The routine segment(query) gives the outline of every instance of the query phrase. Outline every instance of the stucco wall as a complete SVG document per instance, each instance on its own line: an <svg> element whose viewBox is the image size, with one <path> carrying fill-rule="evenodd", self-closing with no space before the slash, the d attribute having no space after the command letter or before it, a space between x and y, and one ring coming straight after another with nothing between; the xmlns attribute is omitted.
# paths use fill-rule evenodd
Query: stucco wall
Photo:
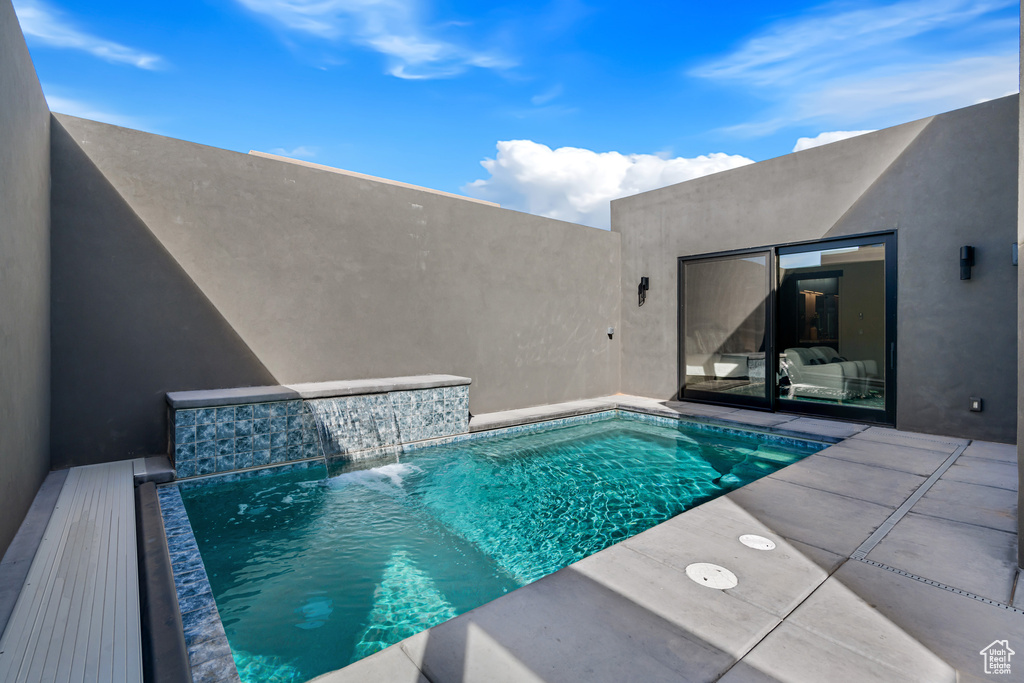
<svg viewBox="0 0 1024 683"><path fill-rule="evenodd" d="M427 192L227 151L60 115L53 133L54 384L53 455L55 466L124 458L164 449L164 391L439 373L471 377L470 410L479 413L610 394L618 390L619 340L608 338L607 327L619 325L619 235Z"/></svg>
<svg viewBox="0 0 1024 683"><path fill-rule="evenodd" d="M1017 270L1011 263L1010 247L1016 236L1018 96L1012 96L620 200L612 203L612 226L622 234L622 392L667 398L677 392L677 257L888 230L898 232L898 367L897 428L1011 442L1016 436L1017 392L1011 368L1016 365ZM962 244L976 247L976 264L971 281L959 281L958 252ZM646 274L652 283L644 308L636 307L636 283ZM968 397L981 396L986 403L983 413L968 412Z"/></svg>
<svg viewBox="0 0 1024 683"><path fill-rule="evenodd" d="M10 1L0 0L0 556L7 549L49 467L49 236L49 134L50 116Z"/></svg>
<svg viewBox="0 0 1024 683"><path fill-rule="evenodd" d="M1017 412L1018 476L1018 530L1024 528L1024 460L1021 456L1024 448L1024 362L1020 362L1020 355L1024 347L1024 267L1018 266L1018 299L1017 320L1018 342L1017 385L1018 396ZM1018 106L1018 214L1016 239L1019 257L1024 255L1024 180L1024 147L1019 142L1024 139L1024 109L1019 101ZM1024 567L1024 545L1018 541L1018 566ZM1024 59L1021 59L1020 83L1024 87ZM1020 44L1024 46L1024 21L1021 20L1021 39ZM1024 3L1021 7L1021 17L1024 18Z"/></svg>

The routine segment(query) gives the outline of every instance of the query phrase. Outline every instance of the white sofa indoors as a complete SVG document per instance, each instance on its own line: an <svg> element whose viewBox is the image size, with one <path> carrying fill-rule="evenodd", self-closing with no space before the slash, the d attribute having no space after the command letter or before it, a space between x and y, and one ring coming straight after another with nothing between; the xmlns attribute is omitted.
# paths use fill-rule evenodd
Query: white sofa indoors
<svg viewBox="0 0 1024 683"><path fill-rule="evenodd" d="M809 348L789 348L784 351L781 363L790 381L788 392L788 398L804 397L843 400L866 396L868 392L869 380L877 378L877 365L875 361L855 361L841 360L837 352L829 347L820 346Z"/></svg>

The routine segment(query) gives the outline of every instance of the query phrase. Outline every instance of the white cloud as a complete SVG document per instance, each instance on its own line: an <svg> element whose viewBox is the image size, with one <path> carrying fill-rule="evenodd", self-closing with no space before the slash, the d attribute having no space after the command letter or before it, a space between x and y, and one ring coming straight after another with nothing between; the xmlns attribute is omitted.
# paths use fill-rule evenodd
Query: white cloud
<svg viewBox="0 0 1024 683"><path fill-rule="evenodd" d="M14 5L22 31L30 40L53 47L81 50L108 62L128 64L143 69L155 70L164 67L164 61L161 57L119 44L79 30L53 10L37 0L15 0Z"/></svg>
<svg viewBox="0 0 1024 683"><path fill-rule="evenodd" d="M237 0L242 6L255 13L266 17L288 30L331 41L346 40L389 57L388 73L399 78L410 79L446 78L460 74L470 67L501 69L514 66L514 62L496 53L474 50L432 35L440 31L462 28L460 22L447 22L431 30L423 22L417 0Z"/></svg>
<svg viewBox="0 0 1024 683"><path fill-rule="evenodd" d="M292 158L314 158L318 152L317 148L308 146L299 146L291 150L288 150L284 148L275 148L270 150L270 153L281 156Z"/></svg>
<svg viewBox="0 0 1024 683"><path fill-rule="evenodd" d="M531 105L540 106L547 104L561 95L563 91L563 86L560 84L556 84L545 91L536 95L531 98Z"/></svg>
<svg viewBox="0 0 1024 683"><path fill-rule="evenodd" d="M994 11L1017 4L1015 0L904 0L887 5L866 7L830 14L834 6L829 5L814 11L807 17L770 26L730 55L694 70L695 75L717 79L735 79L754 84L776 86L782 83L790 83L809 76L850 68L852 62L872 61L883 62L892 58L886 47L940 28L957 27Z"/></svg>
<svg viewBox="0 0 1024 683"><path fill-rule="evenodd" d="M753 163L751 159L736 155L717 153L690 158L671 158L647 154L600 153L585 149L568 147L553 149L527 139L497 142L498 157L480 162L492 177L474 181L462 189L470 195L500 203L503 207L607 229L610 222L610 200Z"/></svg>
<svg viewBox="0 0 1024 683"><path fill-rule="evenodd" d="M814 137L800 137L797 141L792 151L797 152L808 149L873 132L873 130L861 130L859 131L835 131L823 132Z"/></svg>
<svg viewBox="0 0 1024 683"><path fill-rule="evenodd" d="M979 101L1015 91L1019 83L1019 55L1008 55L975 57L934 64L919 68L893 69L879 68L856 75L834 79L812 92L804 93L794 98L795 112L801 119L826 118L837 123L854 122L886 114L907 120L973 104Z"/></svg>
<svg viewBox="0 0 1024 683"><path fill-rule="evenodd" d="M814 121L833 126L888 125L972 104L1016 89L1019 65L1015 12L1008 21L1007 10L1018 7L1016 0L902 0L887 4L829 4L810 11L804 17L772 24L728 55L692 70L690 75L741 85L773 103L758 119L726 128L739 135L765 135L795 123Z"/></svg>
<svg viewBox="0 0 1024 683"><path fill-rule="evenodd" d="M144 128L137 119L98 108L93 104L72 98L58 96L47 93L45 95L48 107L51 111L119 126L137 129Z"/></svg>

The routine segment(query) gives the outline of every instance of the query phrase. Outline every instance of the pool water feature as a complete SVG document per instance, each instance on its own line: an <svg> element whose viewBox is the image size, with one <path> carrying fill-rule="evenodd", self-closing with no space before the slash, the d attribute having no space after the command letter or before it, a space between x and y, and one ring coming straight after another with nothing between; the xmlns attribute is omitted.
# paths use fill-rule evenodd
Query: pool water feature
<svg viewBox="0 0 1024 683"><path fill-rule="evenodd" d="M495 436L419 449L384 462L353 464L354 469L329 478L323 466L283 472L268 470L230 482L209 481L183 486L181 492L242 681L302 681L341 667L500 596L819 450L823 444L689 425L668 426L625 413L621 416L514 436Z"/></svg>

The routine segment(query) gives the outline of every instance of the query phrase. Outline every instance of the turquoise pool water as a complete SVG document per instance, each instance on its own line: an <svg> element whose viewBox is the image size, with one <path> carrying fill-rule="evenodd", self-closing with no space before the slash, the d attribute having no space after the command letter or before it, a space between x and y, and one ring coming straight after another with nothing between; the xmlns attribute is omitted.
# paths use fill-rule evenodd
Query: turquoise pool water
<svg viewBox="0 0 1024 683"><path fill-rule="evenodd" d="M401 462L379 463L328 478L324 467L260 475L224 484L211 480L181 491L242 681L302 681L346 665L438 623L469 610L821 449L823 445L687 426L661 426L637 417L619 417L528 434L480 439L422 449L402 456Z"/></svg>

